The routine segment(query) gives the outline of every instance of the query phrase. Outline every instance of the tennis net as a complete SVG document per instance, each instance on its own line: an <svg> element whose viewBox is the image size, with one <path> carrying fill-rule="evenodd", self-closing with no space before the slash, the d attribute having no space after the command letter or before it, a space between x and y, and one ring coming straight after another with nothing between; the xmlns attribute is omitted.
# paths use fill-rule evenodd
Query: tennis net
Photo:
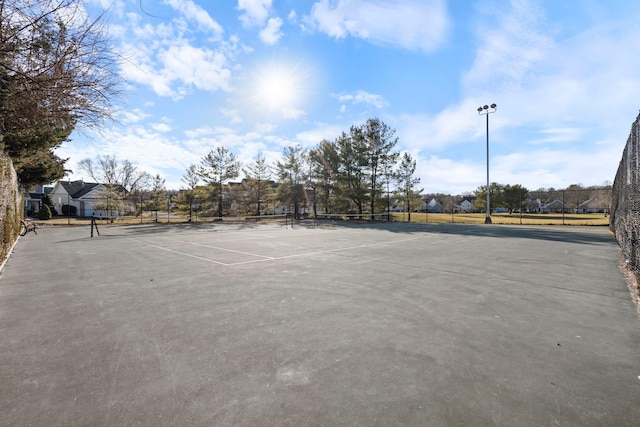
<svg viewBox="0 0 640 427"><path fill-rule="evenodd" d="M316 214L316 219L319 221L357 221L380 222L384 221L385 222L391 220L391 215L387 213L378 213L374 214L368 213L361 214Z"/></svg>

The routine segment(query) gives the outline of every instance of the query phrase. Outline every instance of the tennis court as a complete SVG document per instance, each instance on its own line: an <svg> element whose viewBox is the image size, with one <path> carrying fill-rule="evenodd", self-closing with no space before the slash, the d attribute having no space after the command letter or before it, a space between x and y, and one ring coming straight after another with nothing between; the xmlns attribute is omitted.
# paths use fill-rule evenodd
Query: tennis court
<svg viewBox="0 0 640 427"><path fill-rule="evenodd" d="M605 227L530 227L489 225L365 223L343 221L318 226L294 224L185 224L100 227L100 236L90 237L88 227L44 227L21 238L0 277L0 425L94 425L311 426L458 425L539 426L637 425L640 412L636 397L640 390L640 322L619 267L620 255L616 242Z"/></svg>

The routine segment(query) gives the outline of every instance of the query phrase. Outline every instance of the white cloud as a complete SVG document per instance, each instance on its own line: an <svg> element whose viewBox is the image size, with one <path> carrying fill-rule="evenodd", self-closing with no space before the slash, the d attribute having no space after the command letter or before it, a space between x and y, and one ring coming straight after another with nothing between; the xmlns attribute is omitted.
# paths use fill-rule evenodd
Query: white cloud
<svg viewBox="0 0 640 427"><path fill-rule="evenodd" d="M280 40L283 35L281 28L283 24L283 20L279 17L269 17L272 13L272 0L239 0L237 9L244 12L239 18L245 28L262 27L258 36L262 43L269 45L274 45Z"/></svg>
<svg viewBox="0 0 640 427"><path fill-rule="evenodd" d="M298 119L306 115L305 111L301 109L289 107L283 107L282 109L281 107L281 112L284 118L289 119Z"/></svg>
<svg viewBox="0 0 640 427"><path fill-rule="evenodd" d="M464 160L441 157L434 155L427 155L411 154L417 163L417 168L415 174L421 180L418 188L423 188L425 193L440 193L461 194L465 192L471 192L479 186L478 178L483 176L483 170L480 166Z"/></svg>
<svg viewBox="0 0 640 427"><path fill-rule="evenodd" d="M452 145L466 143L480 137L485 132L484 123L476 112L478 102L472 99L468 99L456 105L452 105L432 116L424 113L412 114L403 114L396 116L394 120L398 123L397 130L400 142L406 149L418 149L433 153L441 151Z"/></svg>
<svg viewBox="0 0 640 427"><path fill-rule="evenodd" d="M153 51L143 45L134 45L123 46L124 50L129 52L129 60L122 63L122 73L129 81L150 86L159 96L167 96L177 99L181 98L193 88L213 92L219 90L227 91L231 89L231 79L232 75L229 63L224 53L206 48L193 46L183 39L176 39L169 42L157 51Z"/></svg>
<svg viewBox="0 0 640 427"><path fill-rule="evenodd" d="M241 115L240 110L236 109L233 109L221 108L220 111L223 115L229 119L230 124L235 124L242 123L243 121Z"/></svg>
<svg viewBox="0 0 640 427"><path fill-rule="evenodd" d="M168 124L164 123L155 123L151 125L152 129L160 133L167 133L171 131L173 129Z"/></svg>
<svg viewBox="0 0 640 427"><path fill-rule="evenodd" d="M507 84L520 83L536 64L542 61L553 47L553 41L545 30L544 12L536 2L512 1L510 7L498 6L492 3L480 3L479 7L487 4L487 9L481 10L486 18L476 29L478 51L472 67L465 77L466 85L497 84L503 85Z"/></svg>
<svg viewBox="0 0 640 427"><path fill-rule="evenodd" d="M164 0L166 4L168 4L183 15L189 21L197 23L200 28L213 32L216 35L222 35L223 31L222 27L203 9L190 0Z"/></svg>
<svg viewBox="0 0 640 427"><path fill-rule="evenodd" d="M204 126L194 129L188 129L183 132L186 137L190 138L199 138L213 134L214 132L213 128L212 128L208 126Z"/></svg>
<svg viewBox="0 0 640 427"><path fill-rule="evenodd" d="M126 124L130 124L137 123L149 117L149 114L144 112L137 108L130 110L120 110L115 112L116 121L117 119L121 123Z"/></svg>
<svg viewBox="0 0 640 427"><path fill-rule="evenodd" d="M449 19L447 14L445 1L439 0L368 0L339 0L335 1L321 0L313 4L310 16L305 17L305 21L314 29L325 33L332 37L341 38L349 36L368 40L375 44L397 46L405 49L431 52L437 48L443 43L449 28Z"/></svg>
<svg viewBox="0 0 640 427"><path fill-rule="evenodd" d="M141 169L154 175L158 173L165 177L165 170L174 169L181 172L191 163L199 163L199 153L193 153L187 150L167 136L140 126L125 128L116 128L104 131L92 139L92 144L83 143L81 147L76 147L70 143L59 150L60 154L70 157L69 166L75 170L73 179L87 178L77 167L78 161L84 158L94 158L98 155L117 153L124 153L117 156L121 160L129 160ZM179 178L171 185L178 185ZM166 185L169 185L169 178Z"/></svg>
<svg viewBox="0 0 640 427"><path fill-rule="evenodd" d="M195 89L213 92L220 90L227 91L231 90L232 72L236 55L246 49L236 36L230 36L228 40L221 39L223 29L209 15L205 10L191 1L165 0L166 3L179 12L179 16L169 20L152 19L145 23L139 13L129 12L122 24L118 24L120 44L119 51L124 60L120 63L122 75L131 83L149 86L157 95L179 99ZM189 25L195 22L197 26Z"/></svg>
<svg viewBox="0 0 640 427"><path fill-rule="evenodd" d="M261 134L274 132L277 128L277 126L271 123L257 123L255 126L255 131L261 133Z"/></svg>
<svg viewBox="0 0 640 427"><path fill-rule="evenodd" d="M372 105L377 108L382 108L389 104L385 100L381 95L369 93L363 90L359 90L355 92L348 94L337 94L333 96L343 103L349 102L353 104L363 104Z"/></svg>
<svg viewBox="0 0 640 427"><path fill-rule="evenodd" d="M348 125L338 124L317 123L314 127L296 134L295 141L305 147L314 147L323 140L333 141L344 131L348 129Z"/></svg>
<svg viewBox="0 0 640 427"><path fill-rule="evenodd" d="M116 1L110 0L92 0L92 1L88 3L96 3L100 5L103 9L112 9L121 10L124 6L123 2L120 0Z"/></svg>
<svg viewBox="0 0 640 427"><path fill-rule="evenodd" d="M164 51L159 52L158 57L163 65L163 73L171 80L178 80L187 85L192 85L199 89L213 91L220 89L229 90L230 86L231 71L227 66L227 60L223 53L214 51L206 48L200 48L192 46L185 41L178 41Z"/></svg>
<svg viewBox="0 0 640 427"><path fill-rule="evenodd" d="M551 128L539 130L540 138L528 141L529 144L544 144L560 142L571 142L578 141L584 134L584 129L575 127L568 127L564 128Z"/></svg>
<svg viewBox="0 0 640 427"><path fill-rule="evenodd" d="M530 151L524 150L494 157L491 162L491 181L513 184L522 184L530 190L541 188L562 188L572 184L600 185L614 177L621 153L614 153L610 150L605 149L593 152L577 152L572 149L563 149L541 148ZM584 170L586 165L599 165L599 167L590 169L588 175L588 182L581 182L580 177L585 177Z"/></svg>
<svg viewBox="0 0 640 427"><path fill-rule="evenodd" d="M259 36L260 40L267 45L273 45L277 43L283 35L280 29L283 23L281 18L278 17L274 18L270 18L267 22L266 26L260 31Z"/></svg>
<svg viewBox="0 0 640 427"><path fill-rule="evenodd" d="M245 27L260 27L264 25L270 13L272 5L272 0L238 0L238 10L245 12L240 16L240 20Z"/></svg>

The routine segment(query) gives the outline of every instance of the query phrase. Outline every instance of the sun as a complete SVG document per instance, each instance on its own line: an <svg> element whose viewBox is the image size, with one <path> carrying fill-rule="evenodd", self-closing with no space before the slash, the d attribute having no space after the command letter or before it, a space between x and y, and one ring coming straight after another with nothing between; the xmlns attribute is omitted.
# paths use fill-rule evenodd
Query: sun
<svg viewBox="0 0 640 427"><path fill-rule="evenodd" d="M312 82L311 71L299 64L294 64L283 61L259 64L254 71L253 81L250 98L254 108L271 116L280 116L284 118L297 118L305 114L305 106L308 102Z"/></svg>
<svg viewBox="0 0 640 427"><path fill-rule="evenodd" d="M289 70L272 67L263 71L263 74L258 77L257 86L257 96L260 103L269 107L269 109L276 110L290 106L298 102L300 95L299 81L297 81L297 77L291 74Z"/></svg>

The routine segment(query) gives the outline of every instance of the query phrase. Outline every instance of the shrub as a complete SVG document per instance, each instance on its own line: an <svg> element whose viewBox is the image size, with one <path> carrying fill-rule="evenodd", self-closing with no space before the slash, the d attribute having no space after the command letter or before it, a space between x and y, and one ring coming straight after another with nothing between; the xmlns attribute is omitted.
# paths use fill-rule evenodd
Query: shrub
<svg viewBox="0 0 640 427"><path fill-rule="evenodd" d="M51 219L52 215L50 208L45 204L43 204L43 205L37 214L37 218L41 220L47 220Z"/></svg>

